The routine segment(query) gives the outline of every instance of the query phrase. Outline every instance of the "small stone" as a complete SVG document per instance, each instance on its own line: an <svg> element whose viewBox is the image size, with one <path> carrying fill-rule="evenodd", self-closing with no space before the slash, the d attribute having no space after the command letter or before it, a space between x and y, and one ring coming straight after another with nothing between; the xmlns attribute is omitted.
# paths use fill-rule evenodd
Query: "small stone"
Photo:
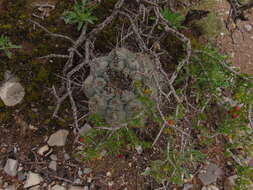
<svg viewBox="0 0 253 190"><path fill-rule="evenodd" d="M84 190L84 188L80 186L72 186L67 190Z"/></svg>
<svg viewBox="0 0 253 190"><path fill-rule="evenodd" d="M139 145L135 147L136 150L138 154L142 154L143 151L142 146Z"/></svg>
<svg viewBox="0 0 253 190"><path fill-rule="evenodd" d="M57 169L57 162L53 160L51 161L50 162L48 167L53 170L56 171Z"/></svg>
<svg viewBox="0 0 253 190"><path fill-rule="evenodd" d="M1 85L0 88L0 97L5 105L8 106L14 106L19 103L21 102L25 95L25 91L22 85L14 78L9 80L8 80Z"/></svg>
<svg viewBox="0 0 253 190"><path fill-rule="evenodd" d="M184 184L183 189L184 190L191 190L193 187L193 185L191 184Z"/></svg>
<svg viewBox="0 0 253 190"><path fill-rule="evenodd" d="M92 127L87 123L79 130L79 134L82 135L86 134Z"/></svg>
<svg viewBox="0 0 253 190"><path fill-rule="evenodd" d="M55 185L50 189L53 190L66 190L66 187L59 185Z"/></svg>
<svg viewBox="0 0 253 190"><path fill-rule="evenodd" d="M40 148L39 149L37 152L40 156L44 156L46 153L47 152L48 152L50 148L49 147L48 145L45 145Z"/></svg>
<svg viewBox="0 0 253 190"><path fill-rule="evenodd" d="M40 184L43 180L43 179L39 174L31 172L29 172L25 183L24 186L24 188L28 188L32 186L34 186Z"/></svg>
<svg viewBox="0 0 253 190"><path fill-rule="evenodd" d="M92 182L92 178L90 177L88 177L87 180L88 183L91 183Z"/></svg>
<svg viewBox="0 0 253 190"><path fill-rule="evenodd" d="M245 24L244 27L247 32L253 31L252 30L252 25L250 24Z"/></svg>
<svg viewBox="0 0 253 190"><path fill-rule="evenodd" d="M107 172L106 175L107 177L111 177L112 176L111 172Z"/></svg>
<svg viewBox="0 0 253 190"><path fill-rule="evenodd" d="M47 143L48 143L49 146L64 146L66 142L67 137L69 133L67 130L62 129L60 130L59 130L51 135Z"/></svg>
<svg viewBox="0 0 253 190"><path fill-rule="evenodd" d="M203 188L200 190L219 190L219 188L213 185L210 185L208 186L201 187Z"/></svg>
<svg viewBox="0 0 253 190"><path fill-rule="evenodd" d="M82 183L81 179L78 178L74 180L74 184L81 184Z"/></svg>
<svg viewBox="0 0 253 190"><path fill-rule="evenodd" d="M69 154L65 152L64 154L64 158L65 160L69 160L70 158Z"/></svg>
<svg viewBox="0 0 253 190"><path fill-rule="evenodd" d="M216 164L210 163L206 169L207 170L204 170L200 171L199 175L198 176L201 181L204 185L208 185L212 183L216 182L217 178L221 176L222 172L222 171Z"/></svg>
<svg viewBox="0 0 253 190"><path fill-rule="evenodd" d="M17 174L18 180L20 181L24 181L26 177L25 173L22 172L24 171L19 171Z"/></svg>
<svg viewBox="0 0 253 190"><path fill-rule="evenodd" d="M6 188L5 186L5 190L16 190L16 189L15 185L8 185Z"/></svg>
<svg viewBox="0 0 253 190"><path fill-rule="evenodd" d="M108 186L113 186L114 184L113 180L112 182L111 180L109 183L108 181Z"/></svg>
<svg viewBox="0 0 253 190"><path fill-rule="evenodd" d="M84 168L83 173L84 174L88 174L92 172L92 169L90 168Z"/></svg>
<svg viewBox="0 0 253 190"><path fill-rule="evenodd" d="M18 161L13 159L8 159L5 165L4 169L5 173L11 176L16 176L17 173Z"/></svg>
<svg viewBox="0 0 253 190"><path fill-rule="evenodd" d="M57 161L57 156L55 154L51 154L53 155L50 155L50 159L56 161Z"/></svg>

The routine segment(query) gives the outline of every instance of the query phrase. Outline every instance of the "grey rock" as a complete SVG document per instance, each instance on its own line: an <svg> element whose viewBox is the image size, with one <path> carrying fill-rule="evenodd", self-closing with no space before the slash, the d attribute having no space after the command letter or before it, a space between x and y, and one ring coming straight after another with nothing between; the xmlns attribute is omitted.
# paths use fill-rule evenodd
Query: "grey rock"
<svg viewBox="0 0 253 190"><path fill-rule="evenodd" d="M79 134L82 135L86 134L91 128L91 126L87 123L82 127L81 128L79 131Z"/></svg>
<svg viewBox="0 0 253 190"><path fill-rule="evenodd" d="M53 160L51 161L50 162L48 167L53 170L56 171L57 169L57 162Z"/></svg>
<svg viewBox="0 0 253 190"><path fill-rule="evenodd" d="M40 156L44 156L45 155L48 150L49 152L49 148L50 149L48 145L46 145L42 146L41 148L39 148L37 152Z"/></svg>
<svg viewBox="0 0 253 190"><path fill-rule="evenodd" d="M191 190L193 187L193 185L191 184L184 184L183 189L184 190Z"/></svg>
<svg viewBox="0 0 253 190"><path fill-rule="evenodd" d="M244 27L247 32L251 32L252 30L252 25L250 24L245 24Z"/></svg>
<svg viewBox="0 0 253 190"><path fill-rule="evenodd" d="M66 142L67 138L67 137L69 133L67 130L62 129L60 130L59 130L51 135L47 143L48 143L49 146L64 146Z"/></svg>
<svg viewBox="0 0 253 190"><path fill-rule="evenodd" d="M26 177L25 173L22 172L24 171L18 171L17 176L19 181L24 181Z"/></svg>
<svg viewBox="0 0 253 190"><path fill-rule="evenodd" d="M135 147L136 150L138 154L142 154L143 150L142 146L139 145Z"/></svg>
<svg viewBox="0 0 253 190"><path fill-rule="evenodd" d="M50 159L56 161L57 161L57 156L55 154L51 154L53 155L50 155Z"/></svg>
<svg viewBox="0 0 253 190"><path fill-rule="evenodd" d="M5 173L11 176L16 176L17 173L18 161L13 159L8 159L5 165L4 169Z"/></svg>
<svg viewBox="0 0 253 190"><path fill-rule="evenodd" d="M59 185L55 185L50 189L53 190L66 190L66 187Z"/></svg>
<svg viewBox="0 0 253 190"><path fill-rule="evenodd" d="M78 178L74 180L74 184L81 184L82 183L81 179Z"/></svg>
<svg viewBox="0 0 253 190"><path fill-rule="evenodd" d="M65 160L69 160L70 158L69 154L65 152L64 154L64 158Z"/></svg>
<svg viewBox="0 0 253 190"><path fill-rule="evenodd" d="M5 79L5 81L1 84L0 89L0 97L6 106L14 106L19 103L21 102L25 95L25 91L22 85L19 83L17 78L8 76L6 74Z"/></svg>
<svg viewBox="0 0 253 190"><path fill-rule="evenodd" d="M80 186L72 186L67 190L84 190L84 188Z"/></svg>
<svg viewBox="0 0 253 190"><path fill-rule="evenodd" d="M222 172L222 170L215 164L211 163L207 166L206 170L204 170L200 171L199 175L198 176L201 181L204 185L208 185L214 182L216 182L217 178L221 176Z"/></svg>
<svg viewBox="0 0 253 190"><path fill-rule="evenodd" d="M24 186L24 188L28 188L32 186L34 186L40 184L43 180L43 178L38 174L37 173L29 172L26 180Z"/></svg>
<svg viewBox="0 0 253 190"><path fill-rule="evenodd" d="M200 190L219 190L219 188L213 185L210 185L208 186L201 187L203 188Z"/></svg>
<svg viewBox="0 0 253 190"><path fill-rule="evenodd" d="M92 169L90 168L83 168L85 169L81 172L84 174L88 174L92 172Z"/></svg>
<svg viewBox="0 0 253 190"><path fill-rule="evenodd" d="M16 190L16 186L14 185L7 185L9 186L5 187L5 190Z"/></svg>

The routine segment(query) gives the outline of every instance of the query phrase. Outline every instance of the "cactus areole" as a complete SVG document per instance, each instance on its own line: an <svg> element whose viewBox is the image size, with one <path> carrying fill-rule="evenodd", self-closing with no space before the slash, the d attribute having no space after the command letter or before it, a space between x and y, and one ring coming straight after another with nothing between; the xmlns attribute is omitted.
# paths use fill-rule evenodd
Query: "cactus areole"
<svg viewBox="0 0 253 190"><path fill-rule="evenodd" d="M118 48L111 51L108 56L100 57L93 60L90 66L90 74L83 83L83 90L85 94L89 99L89 110L91 114L96 114L103 117L107 124L113 127L116 126L123 126L134 120L138 120L140 125L144 125L147 118L145 111L147 111L144 104L140 99L143 95L148 96L144 93L149 89L148 97L152 100L157 96L158 89L157 89L155 81L153 77L162 78L155 71L155 66L148 55L138 53L134 53L124 48Z"/></svg>

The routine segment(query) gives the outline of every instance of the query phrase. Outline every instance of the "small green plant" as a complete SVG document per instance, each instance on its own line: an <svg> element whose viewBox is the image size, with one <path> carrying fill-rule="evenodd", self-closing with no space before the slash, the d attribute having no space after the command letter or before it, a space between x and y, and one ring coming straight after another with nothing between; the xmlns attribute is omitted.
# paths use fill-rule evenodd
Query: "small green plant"
<svg viewBox="0 0 253 190"><path fill-rule="evenodd" d="M166 9L161 12L161 13L164 18L173 26L177 29L182 29L186 27L182 26L182 23L185 18L185 17L181 15L178 13L174 13Z"/></svg>
<svg viewBox="0 0 253 190"><path fill-rule="evenodd" d="M206 155L201 152L200 151L189 148L186 152L181 152L175 149L167 150L166 154L164 155L164 159L160 160L156 160L152 162L150 168L149 173L145 173L155 178L156 181L160 183L163 181L168 181L174 184L181 185L184 183L184 179L189 179L191 175L191 171L193 171L197 168L197 164L193 164L199 162L203 161L206 157ZM188 164L190 163L191 165Z"/></svg>
<svg viewBox="0 0 253 190"><path fill-rule="evenodd" d="M12 54L9 50L11 49L20 48L22 47L17 45L12 44L12 43L9 39L9 38L3 35L1 35L0 38L0 50L2 50L8 58L11 58Z"/></svg>
<svg viewBox="0 0 253 190"><path fill-rule="evenodd" d="M84 24L85 23L87 22L91 24L95 24L94 23L97 19L96 17L92 15L92 11L94 10L95 6L92 6L88 7L87 2L88 4L88 0L83 0L80 2L76 2L73 7L73 10L71 11L65 11L63 14L63 18L66 24L77 24L77 30L80 31L80 30Z"/></svg>
<svg viewBox="0 0 253 190"><path fill-rule="evenodd" d="M137 146L142 146L140 147L146 148L150 146L150 143L140 140L138 136L136 134L133 129L127 127L123 127L123 128L116 130L105 130L97 128L97 129L94 128L89 130L89 132L82 137L83 144L85 145L83 151L79 154L86 160L91 160L98 159L102 157L102 152L105 151L109 154L112 155L119 154L122 150L123 148L127 146L133 149Z"/></svg>

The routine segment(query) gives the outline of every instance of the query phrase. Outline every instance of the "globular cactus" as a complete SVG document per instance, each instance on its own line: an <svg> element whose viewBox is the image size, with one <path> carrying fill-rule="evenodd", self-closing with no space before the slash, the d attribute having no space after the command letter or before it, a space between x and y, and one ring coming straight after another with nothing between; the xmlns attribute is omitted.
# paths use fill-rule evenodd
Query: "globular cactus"
<svg viewBox="0 0 253 190"><path fill-rule="evenodd" d="M90 65L90 74L83 83L83 90L85 94L89 99L89 110L91 114L97 114L103 117L107 123L112 126L121 126L126 125L133 120L139 119L144 126L147 117L145 114L145 106L139 99L141 96L149 94L151 101L158 93L158 89L154 80L151 76L155 74L160 81L163 77L158 73L156 73L154 64L147 54L134 53L125 48L118 48L111 51L108 56L101 57L94 59Z"/></svg>

